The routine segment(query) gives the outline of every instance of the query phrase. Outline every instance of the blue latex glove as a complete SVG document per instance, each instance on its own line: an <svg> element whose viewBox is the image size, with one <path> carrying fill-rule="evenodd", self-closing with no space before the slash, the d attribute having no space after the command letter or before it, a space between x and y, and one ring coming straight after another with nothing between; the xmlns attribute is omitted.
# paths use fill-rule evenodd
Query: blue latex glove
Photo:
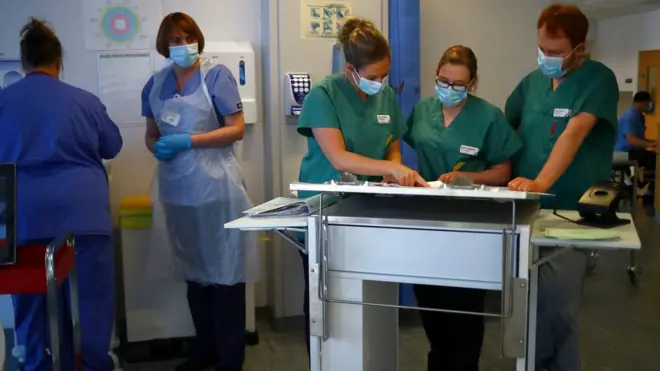
<svg viewBox="0 0 660 371"><path fill-rule="evenodd" d="M191 149L191 138L190 134L173 134L175 135L164 136L160 138L154 147L155 152L154 157L161 161L169 161L175 157L180 152Z"/></svg>

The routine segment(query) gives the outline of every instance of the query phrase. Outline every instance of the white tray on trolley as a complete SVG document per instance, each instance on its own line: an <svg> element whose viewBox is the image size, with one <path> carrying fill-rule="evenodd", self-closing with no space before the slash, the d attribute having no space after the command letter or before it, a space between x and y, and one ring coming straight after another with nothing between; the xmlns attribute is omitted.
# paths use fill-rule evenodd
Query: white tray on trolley
<svg viewBox="0 0 660 371"><path fill-rule="evenodd" d="M290 184L290 190L295 192L306 191L326 193L355 193L381 195L420 196L450 197L461 198L489 199L512 200L538 200L541 195L552 195L539 193L513 191L503 187L495 187L481 186L477 185L468 187L461 187L446 185L440 182L431 182L431 188L421 187L407 187L387 185L383 183L369 182L357 182L349 184L331 182L333 183L316 184L310 183L296 182Z"/></svg>

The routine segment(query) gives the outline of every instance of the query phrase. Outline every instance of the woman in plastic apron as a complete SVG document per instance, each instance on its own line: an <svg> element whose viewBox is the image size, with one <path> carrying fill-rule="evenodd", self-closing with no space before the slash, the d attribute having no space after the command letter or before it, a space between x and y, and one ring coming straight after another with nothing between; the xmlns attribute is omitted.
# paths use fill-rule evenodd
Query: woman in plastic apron
<svg viewBox="0 0 660 371"><path fill-rule="evenodd" d="M165 36L170 45L164 51L159 42L159 51L175 63L155 74L145 87L143 94L148 97L148 103L143 101L143 113L147 118L147 145L150 145L149 118L153 135L155 122L159 136L157 142L150 148L159 162L152 192L155 200L154 231L169 238L168 244L172 246L174 275L186 281L188 286L187 297L196 333L196 338L191 359L180 365L177 370L202 370L215 366L216 370L233 371L242 370L245 354L245 283L250 270L246 265L246 255L255 258L256 244L249 241L249 234L242 235L240 231L224 229L224 224L241 216L242 212L251 206L243 181L242 171L233 153L233 142L242 138L242 132L233 141L224 121L238 113L243 121L236 83L226 66L212 64L199 58L204 45L203 37L193 19L183 13L173 13L166 17L159 32L159 41ZM238 100L231 111L226 102ZM223 142L220 138L224 132L229 138ZM165 228L167 233L160 233L160 228Z"/></svg>

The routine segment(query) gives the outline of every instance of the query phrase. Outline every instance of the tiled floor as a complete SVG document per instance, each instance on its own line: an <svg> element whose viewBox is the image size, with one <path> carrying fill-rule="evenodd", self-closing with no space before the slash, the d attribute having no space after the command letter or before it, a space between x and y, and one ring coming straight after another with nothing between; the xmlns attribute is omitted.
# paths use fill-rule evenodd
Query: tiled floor
<svg viewBox="0 0 660 371"><path fill-rule="evenodd" d="M638 259L645 269L636 288L632 286L627 278L628 255L624 252L609 252L601 253L595 275L588 278L584 293L581 312L581 337L584 371L660 371L660 237L660 224L643 215L635 220L644 248ZM274 333L265 322L259 322L261 342L258 346L249 348L245 371L308 371L306 353L302 332ZM418 326L404 326L401 332L401 371L425 371L427 344L423 332ZM490 321L487 328L486 343L482 357L482 371L513 370L512 362L499 358L499 323ZM127 365L125 371L172 371L177 362Z"/></svg>

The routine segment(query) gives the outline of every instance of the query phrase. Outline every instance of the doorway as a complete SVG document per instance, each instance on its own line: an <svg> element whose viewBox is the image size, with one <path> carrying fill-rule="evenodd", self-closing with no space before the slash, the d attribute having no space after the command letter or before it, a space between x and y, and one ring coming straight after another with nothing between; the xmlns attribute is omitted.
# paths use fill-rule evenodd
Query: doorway
<svg viewBox="0 0 660 371"><path fill-rule="evenodd" d="M646 113L645 118L646 129L645 134L646 138L653 140L659 140L660 116L660 98L658 95L658 88L660 85L660 50L652 50L650 51L641 51L639 54L638 77L638 91L643 90L649 92L652 98L653 108L652 112ZM656 214L660 211L660 199L658 196L658 184L660 184L658 177L660 172L656 166L655 173L656 195L654 203Z"/></svg>
<svg viewBox="0 0 660 371"><path fill-rule="evenodd" d="M656 140L658 137L658 128L660 124L660 100L658 96L658 87L660 84L660 50L654 50L650 51L641 51L639 54L638 81L638 91L643 90L648 92L652 95L654 111L646 114L646 138Z"/></svg>

